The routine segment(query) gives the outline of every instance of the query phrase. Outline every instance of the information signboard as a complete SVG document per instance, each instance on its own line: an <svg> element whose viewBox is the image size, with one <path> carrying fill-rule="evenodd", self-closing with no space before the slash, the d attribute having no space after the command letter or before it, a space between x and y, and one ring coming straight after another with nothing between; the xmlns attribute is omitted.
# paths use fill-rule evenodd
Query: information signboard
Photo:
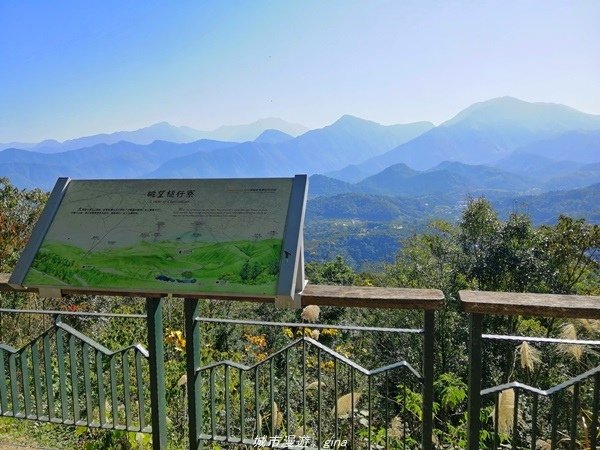
<svg viewBox="0 0 600 450"><path fill-rule="evenodd" d="M40 220L10 280L11 284L48 290L70 290L101 292L126 292L143 295L168 294L184 296L276 298L280 304L290 306L295 293L303 288L303 253L302 231L306 199L307 175L298 175L292 178L254 179L98 180L79 180L59 179Z"/></svg>

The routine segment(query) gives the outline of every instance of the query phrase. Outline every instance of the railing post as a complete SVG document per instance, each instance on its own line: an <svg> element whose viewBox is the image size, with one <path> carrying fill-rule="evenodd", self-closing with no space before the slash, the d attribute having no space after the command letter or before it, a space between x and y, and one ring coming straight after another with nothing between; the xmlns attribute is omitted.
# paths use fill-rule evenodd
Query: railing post
<svg viewBox="0 0 600 450"><path fill-rule="evenodd" d="M468 450L479 450L480 431L481 425L480 421L482 372L482 353L481 349L482 333L482 315L474 313L470 315L469 336L469 387L468 410L468 437L467 446Z"/></svg>
<svg viewBox="0 0 600 450"><path fill-rule="evenodd" d="M186 358L187 380L188 422L189 446L191 450L203 449L203 444L199 439L202 428L202 398L199 368L201 364L200 329L200 323L195 319L199 316L200 302L198 299L184 299L184 315L186 338Z"/></svg>
<svg viewBox="0 0 600 450"><path fill-rule="evenodd" d="M146 301L147 324L149 351L150 390L151 406L152 432L153 449L158 450L166 450L167 446L166 403L166 395L164 361L163 322L163 298L149 298Z"/></svg>
<svg viewBox="0 0 600 450"><path fill-rule="evenodd" d="M435 315L434 311L425 310L424 315L423 359L423 401L422 450L432 450L433 446L433 394L434 372L434 339Z"/></svg>

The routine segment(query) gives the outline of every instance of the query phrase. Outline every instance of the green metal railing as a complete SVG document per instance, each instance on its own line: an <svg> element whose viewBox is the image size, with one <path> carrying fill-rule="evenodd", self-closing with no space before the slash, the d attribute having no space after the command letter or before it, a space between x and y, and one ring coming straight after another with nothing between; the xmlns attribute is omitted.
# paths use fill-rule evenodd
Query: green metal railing
<svg viewBox="0 0 600 450"><path fill-rule="evenodd" d="M304 293L301 304L422 310L422 328L366 327L201 317L199 299L183 299L186 354L186 390L189 445L193 450L216 443L225 448L288 447L319 449L346 441L346 449L433 449L434 313L442 306L443 294L431 291L328 287L313 287ZM0 416L79 426L152 433L153 449L167 449L167 426L164 364L162 298L147 298L145 316L78 312L0 309L1 314L43 314L55 316L51 326L19 349L0 343ZM600 297L552 296L465 291L460 293L463 309L470 314L468 424L468 449L598 449L600 442L600 366L582 370L578 376L566 376L558 385L541 389L513 380L483 389L483 380L493 385L482 356L495 353L482 351L484 343L529 342L535 345L571 344L599 348L600 341L484 334L485 315L527 315L548 317L600 319ZM267 356L245 361L202 361L201 345L205 326L286 327L299 332ZM333 329L345 333L392 333L400 337L398 347L420 356L383 362L381 367L371 368L371 359L358 362L304 332L307 327L313 330ZM148 336L147 349L137 344L113 352L65 322L67 316L146 319ZM508 432L500 428L502 397L511 396ZM412 401L419 404L419 414L407 407Z"/></svg>
<svg viewBox="0 0 600 450"><path fill-rule="evenodd" d="M305 336L295 340L256 364L246 365L228 361L215 362L197 369L202 381L200 389L206 392L208 411L200 432L200 440L253 445L258 443L275 445L304 439L304 449L321 449L326 441L344 443L351 448L420 448L423 437L420 424L415 428L411 412L401 407L406 403L393 399L390 391L395 391L399 397L406 396L408 391L422 393L424 377L405 360L371 370L365 368L314 339ZM307 323L277 323L257 321L207 318L196 318L195 322L296 328L302 335ZM424 334L424 329L406 329L320 325L310 325L310 329L329 329L350 332L374 332ZM398 426L391 431L389 426L394 418ZM375 430L383 430L383 435L375 436ZM220 405L224 405L223 415L219 415ZM218 386L224 386L223 392L216 392ZM322 380L327 371L327 384Z"/></svg>
<svg viewBox="0 0 600 450"><path fill-rule="evenodd" d="M184 299L187 375L187 399L190 448L201 448L206 441L254 446L261 438L276 439L302 433L304 448L325 448L328 440L350 440L349 448L395 448L398 441L405 448L432 449L434 312L442 307L443 295L440 291L318 286L311 286L302 295L303 305L314 304L359 307L423 310L423 329L365 328L361 331L417 335L422 343L420 372L404 359L376 369L367 369L314 339L302 336L256 364L246 365L229 361L216 361L203 367L200 360L201 324L215 321L230 323L229 319L200 319L199 314L200 299ZM167 427L164 361L163 298L146 298L146 316L74 312L0 309L0 313L55 315L54 325L20 349L0 344L0 415L62 424L152 433L153 449L167 449ZM63 316L146 318L149 350L138 344L114 352L62 321ZM402 409L392 395L419 395L421 412L419 420L409 419L410 412ZM353 326L311 325L312 329L331 328L353 332L359 330ZM293 324L249 321L244 325L288 327ZM329 367L333 381L327 390L322 382L324 367ZM398 417L398 437L388 433L389 422ZM0 282L0 290L15 290L10 285ZM280 446L281 442L264 442L265 446ZM384 438L374 433L384 428Z"/></svg>
<svg viewBox="0 0 600 450"><path fill-rule="evenodd" d="M493 449L500 448L502 436L499 429L501 398L501 394L511 390L514 396L510 429L511 448L527 448L536 449L543 445L552 449L558 449L560 444L565 448L573 449L585 448L596 449L598 441L598 424L600 385L600 366L546 390L536 388L517 382L507 383L481 391L481 397L491 397L494 402L494 420L492 441ZM528 421L522 422L520 417L528 417ZM565 403L570 405L566 408L558 406ZM589 418L589 423L582 419ZM580 420L584 428L579 425Z"/></svg>
<svg viewBox="0 0 600 450"><path fill-rule="evenodd" d="M19 349L0 343L0 416L10 417L95 428L123 430L149 433L153 430L149 424L150 409L144 387L148 374L148 352L140 343L115 351L111 351L63 322L62 315L89 316L108 316L99 314L62 312L55 317L53 326ZM54 314L58 311L45 311L0 309L0 313Z"/></svg>
<svg viewBox="0 0 600 450"><path fill-rule="evenodd" d="M302 300L304 306L312 304L401 309L421 309L423 313L423 327L418 329L365 327L298 323L284 323L199 317L199 300L185 299L186 354L188 359L187 387L190 449L203 448L205 443L215 442L233 448L240 445L259 447L319 449L323 448L380 449L433 449L433 412L434 312L443 305L443 294L439 291L432 291L329 287L314 286ZM211 362L203 365L201 358L202 325L208 324L283 327L299 330L300 336L256 363L244 364L228 360ZM416 335L421 341L420 371L404 359L378 368L368 369L305 334L303 330L308 327L312 329L334 329L349 332L372 332ZM419 417L405 407L407 396L417 397L421 413Z"/></svg>
<svg viewBox="0 0 600 450"><path fill-rule="evenodd" d="M469 403L468 450L477 450L485 448L538 449L579 449L596 450L600 442L600 366L588 370L547 389L541 389L516 381L500 384L483 390L484 367L482 358L484 342L534 343L540 345L557 344L586 346L590 348L600 347L600 341L487 334L483 333L485 315L518 315L522 314L575 319L600 319L600 297L586 297L464 291L460 293L464 310L470 312L469 373ZM485 406L492 410L491 422L483 423ZM491 433L487 438L481 433Z"/></svg>

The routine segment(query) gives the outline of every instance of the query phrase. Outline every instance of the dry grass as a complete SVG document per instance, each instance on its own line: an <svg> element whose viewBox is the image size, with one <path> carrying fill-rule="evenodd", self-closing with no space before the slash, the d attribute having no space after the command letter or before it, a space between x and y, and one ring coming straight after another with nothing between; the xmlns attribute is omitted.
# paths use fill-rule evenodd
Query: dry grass
<svg viewBox="0 0 600 450"><path fill-rule="evenodd" d="M359 401L362 395L362 394L358 392L350 393L341 396L337 401L337 413L338 417L345 417L351 415ZM332 412L335 416L335 408Z"/></svg>
<svg viewBox="0 0 600 450"><path fill-rule="evenodd" d="M389 437L402 438L404 435L403 424L401 418L397 416L395 416L395 417L391 419L389 428L388 429L388 435Z"/></svg>
<svg viewBox="0 0 600 450"><path fill-rule="evenodd" d="M528 342L524 341L517 348L520 358L520 364L522 368L526 369L530 372L534 371L535 367L541 363L541 354L539 350L531 346Z"/></svg>
<svg viewBox="0 0 600 450"><path fill-rule="evenodd" d="M564 355L570 357L579 362L582 358L584 349L583 346L575 344L560 344L557 346L557 350ZM579 338L578 337L577 329L574 323L567 323L562 326L560 337L563 339L575 340Z"/></svg>
<svg viewBox="0 0 600 450"><path fill-rule="evenodd" d="M325 387L326 386L324 382L314 381L307 385L306 390L315 390L320 387L321 389Z"/></svg>
<svg viewBox="0 0 600 450"><path fill-rule="evenodd" d="M498 403L498 432L502 434L510 434L513 428L513 420L515 401L515 393L513 388L500 392ZM496 414L494 409L493 416L495 419Z"/></svg>
<svg viewBox="0 0 600 450"><path fill-rule="evenodd" d="M539 439L536 442L536 449L541 450L551 450L552 447L550 442L545 440Z"/></svg>
<svg viewBox="0 0 600 450"><path fill-rule="evenodd" d="M277 403L273 402L272 406L272 410L273 416L271 420L272 431L273 430L277 430L281 428L283 421L284 416L282 411L281 413Z"/></svg>
<svg viewBox="0 0 600 450"><path fill-rule="evenodd" d="M318 321L320 314L320 310L319 306L315 305L307 305L303 310L301 314L301 319L310 322L314 323Z"/></svg>
<svg viewBox="0 0 600 450"><path fill-rule="evenodd" d="M577 319L576 322L580 324L584 330L592 335L594 335L600 333L600 320L586 319Z"/></svg>

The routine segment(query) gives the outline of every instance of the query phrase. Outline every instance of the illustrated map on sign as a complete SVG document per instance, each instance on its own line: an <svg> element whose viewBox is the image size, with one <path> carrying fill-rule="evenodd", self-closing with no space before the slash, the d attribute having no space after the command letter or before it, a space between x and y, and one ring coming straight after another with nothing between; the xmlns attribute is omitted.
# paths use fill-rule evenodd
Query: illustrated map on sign
<svg viewBox="0 0 600 450"><path fill-rule="evenodd" d="M25 286L75 287L185 293L226 293L267 296L276 295L284 231L293 179L236 179L230 180L80 180L70 181L62 202L23 282Z"/></svg>

